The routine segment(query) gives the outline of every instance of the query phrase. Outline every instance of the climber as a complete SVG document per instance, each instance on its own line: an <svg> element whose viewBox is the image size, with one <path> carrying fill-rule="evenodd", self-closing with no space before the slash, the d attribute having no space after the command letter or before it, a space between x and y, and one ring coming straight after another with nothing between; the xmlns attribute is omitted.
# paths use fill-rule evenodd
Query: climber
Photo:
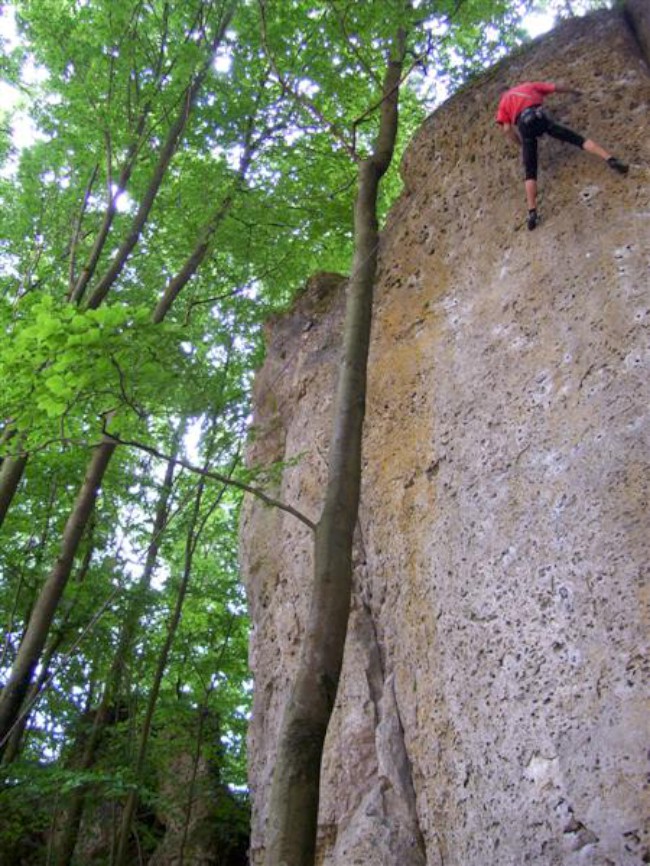
<svg viewBox="0 0 650 866"><path fill-rule="evenodd" d="M525 173L525 187L528 210L527 225L529 230L534 229L539 221L537 209L537 183L538 149L537 138L545 134L574 145L605 160L612 169L621 174L628 173L628 165L612 155L591 139L586 139L572 130L555 122L542 106L545 97L556 92L580 95L580 91L565 85L541 82L524 82L503 93L499 102L496 120L505 136L521 147Z"/></svg>

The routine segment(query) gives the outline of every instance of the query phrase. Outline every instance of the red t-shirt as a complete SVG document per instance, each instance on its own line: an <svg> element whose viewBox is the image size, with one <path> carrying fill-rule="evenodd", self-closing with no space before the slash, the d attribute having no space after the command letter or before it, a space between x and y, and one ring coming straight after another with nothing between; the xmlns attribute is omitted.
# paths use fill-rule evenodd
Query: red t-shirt
<svg viewBox="0 0 650 866"><path fill-rule="evenodd" d="M497 123L514 125L519 114L528 107L542 104L546 95L556 91L556 84L541 82L523 82L504 93L500 99L496 119Z"/></svg>

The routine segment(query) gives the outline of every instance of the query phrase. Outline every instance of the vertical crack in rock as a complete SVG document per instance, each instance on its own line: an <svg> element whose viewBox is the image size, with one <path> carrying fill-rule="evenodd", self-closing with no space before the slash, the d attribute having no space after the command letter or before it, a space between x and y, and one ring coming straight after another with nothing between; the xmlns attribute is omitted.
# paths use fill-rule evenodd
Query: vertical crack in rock
<svg viewBox="0 0 650 866"><path fill-rule="evenodd" d="M406 748L403 728L395 693L394 674L386 675L382 658L381 644L378 640L376 627L370 606L362 601L362 618L365 622L371 642L369 656L368 682L377 712L377 722L376 737L380 781L387 783L402 801L413 825L413 832L418 842L418 846L424 855L424 842L418 820L415 788L413 784L411 765Z"/></svg>
<svg viewBox="0 0 650 866"><path fill-rule="evenodd" d="M352 619L352 642L362 657L362 664L374 718L374 744L376 765L365 790L352 813L347 815L339 828L331 862L352 864L361 863L367 866L398 862L401 866L425 866L427 861L423 837L419 824L411 768L404 740L404 732L395 695L393 673L386 674L381 646L370 605L356 594Z"/></svg>

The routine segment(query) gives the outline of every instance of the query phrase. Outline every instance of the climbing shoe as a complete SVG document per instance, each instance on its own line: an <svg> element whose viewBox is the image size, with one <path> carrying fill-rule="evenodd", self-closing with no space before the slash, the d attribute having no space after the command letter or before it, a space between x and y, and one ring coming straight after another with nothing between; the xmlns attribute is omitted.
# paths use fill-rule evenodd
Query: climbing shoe
<svg viewBox="0 0 650 866"><path fill-rule="evenodd" d="M627 174L629 170L629 166L617 158L613 156L607 159L607 165L615 171L622 175Z"/></svg>
<svg viewBox="0 0 650 866"><path fill-rule="evenodd" d="M532 231L537 225L539 221L538 213L536 209L532 209L528 211L527 222L527 228Z"/></svg>

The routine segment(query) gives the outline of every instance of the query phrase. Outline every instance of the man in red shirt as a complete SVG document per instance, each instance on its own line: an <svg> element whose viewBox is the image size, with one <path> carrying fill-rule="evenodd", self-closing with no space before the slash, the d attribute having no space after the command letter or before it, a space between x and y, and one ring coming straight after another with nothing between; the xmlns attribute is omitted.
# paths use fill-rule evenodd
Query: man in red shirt
<svg viewBox="0 0 650 866"><path fill-rule="evenodd" d="M525 184L528 213L527 225L531 231L538 224L537 199L538 137L546 134L574 145L605 160L612 169L622 174L628 173L628 166L605 150L593 140L585 138L567 127L555 122L542 106L545 98L550 94L560 92L580 94L578 90L564 85L542 82L524 82L506 91L500 98L496 119L504 134L515 143L521 146L525 172Z"/></svg>

